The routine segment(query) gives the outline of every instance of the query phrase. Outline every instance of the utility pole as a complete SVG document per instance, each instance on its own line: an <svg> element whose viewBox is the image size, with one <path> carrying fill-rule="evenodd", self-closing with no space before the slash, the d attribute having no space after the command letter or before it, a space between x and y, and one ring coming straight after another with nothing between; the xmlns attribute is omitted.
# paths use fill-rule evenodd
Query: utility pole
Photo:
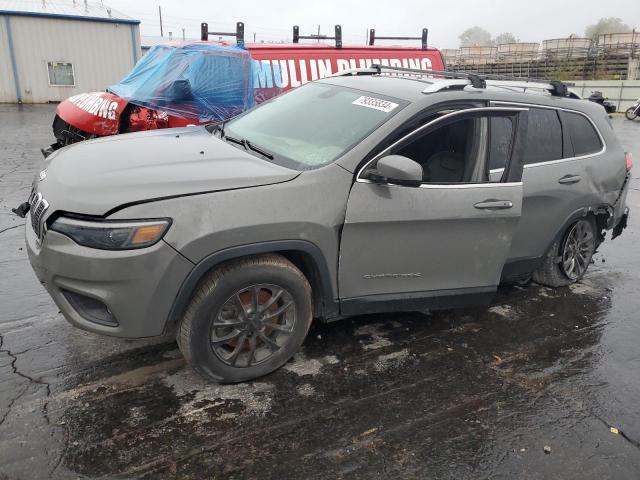
<svg viewBox="0 0 640 480"><path fill-rule="evenodd" d="M183 41L186 40L185 33L185 29L183 26L182 31L182 37Z"/></svg>
<svg viewBox="0 0 640 480"><path fill-rule="evenodd" d="M317 33L318 39L317 38L317 42L318 44L320 40L319 36L320 38L320 25L318 25Z"/></svg>
<svg viewBox="0 0 640 480"><path fill-rule="evenodd" d="M163 37L163 26L162 17L161 6L158 6L159 14L160 25L160 29L161 37Z"/></svg>

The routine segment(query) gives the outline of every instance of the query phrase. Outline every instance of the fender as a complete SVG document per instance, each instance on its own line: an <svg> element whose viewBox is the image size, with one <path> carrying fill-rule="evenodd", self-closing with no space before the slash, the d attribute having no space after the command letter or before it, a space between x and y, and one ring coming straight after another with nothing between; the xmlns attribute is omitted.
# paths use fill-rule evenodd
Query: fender
<svg viewBox="0 0 640 480"><path fill-rule="evenodd" d="M511 259L505 263L501 276L501 281L505 281L511 279L530 273L537 269L556 241L561 240L563 236L571 224L577 220L586 216L590 213L595 216L603 214L611 215L611 207L607 205L598 205L596 206L589 206L580 208L569 215L552 237L548 245L541 256L535 257L528 257ZM598 225L603 228L611 228L604 225ZM602 242L603 238L599 238L598 245Z"/></svg>
<svg viewBox="0 0 640 480"><path fill-rule="evenodd" d="M186 309L194 291L200 281L208 271L226 261L251 255L266 253L297 252L309 255L317 272L321 290L322 304L321 317L326 318L332 318L338 316L339 304L333 297L331 276L324 255L318 246L308 241L302 240L282 240L255 243L233 247L216 252L206 257L194 266L183 282L174 301L165 325L165 333L170 330L180 319Z"/></svg>

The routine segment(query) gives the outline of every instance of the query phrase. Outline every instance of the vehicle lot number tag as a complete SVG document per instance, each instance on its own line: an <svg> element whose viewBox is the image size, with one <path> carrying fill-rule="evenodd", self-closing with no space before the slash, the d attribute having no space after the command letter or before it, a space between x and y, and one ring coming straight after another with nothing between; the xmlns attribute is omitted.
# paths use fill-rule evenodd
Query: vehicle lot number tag
<svg viewBox="0 0 640 480"><path fill-rule="evenodd" d="M382 111L387 113L390 112L398 106L398 104L390 101L380 99L373 97L366 96L362 96L352 102L352 104L370 108Z"/></svg>

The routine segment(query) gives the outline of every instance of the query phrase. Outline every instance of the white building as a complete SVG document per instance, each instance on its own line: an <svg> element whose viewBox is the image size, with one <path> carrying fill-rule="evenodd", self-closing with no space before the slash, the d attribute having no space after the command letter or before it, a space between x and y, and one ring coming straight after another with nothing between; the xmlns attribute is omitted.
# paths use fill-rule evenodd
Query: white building
<svg viewBox="0 0 640 480"><path fill-rule="evenodd" d="M81 0L0 0L0 103L40 103L61 101L72 95L83 92L100 91L122 79L132 68L141 56L139 21L131 18L100 3Z"/></svg>

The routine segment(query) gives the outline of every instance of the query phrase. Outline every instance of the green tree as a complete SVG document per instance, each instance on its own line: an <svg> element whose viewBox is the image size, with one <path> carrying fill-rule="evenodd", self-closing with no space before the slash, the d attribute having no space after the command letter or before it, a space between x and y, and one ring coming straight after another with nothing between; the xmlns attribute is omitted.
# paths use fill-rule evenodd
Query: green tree
<svg viewBox="0 0 640 480"><path fill-rule="evenodd" d="M515 35L510 32L505 32L493 38L493 43L497 45L501 44L510 43L514 43L519 42L519 39L515 37Z"/></svg>
<svg viewBox="0 0 640 480"><path fill-rule="evenodd" d="M466 30L459 36L460 42L460 47L477 46L483 46L492 45L491 34L484 29L478 26L474 26Z"/></svg>
<svg viewBox="0 0 640 480"><path fill-rule="evenodd" d="M619 18L615 17L609 17L605 18L601 18L594 24L587 26L585 32L585 36L597 42L599 36L603 34L631 32L631 28Z"/></svg>

